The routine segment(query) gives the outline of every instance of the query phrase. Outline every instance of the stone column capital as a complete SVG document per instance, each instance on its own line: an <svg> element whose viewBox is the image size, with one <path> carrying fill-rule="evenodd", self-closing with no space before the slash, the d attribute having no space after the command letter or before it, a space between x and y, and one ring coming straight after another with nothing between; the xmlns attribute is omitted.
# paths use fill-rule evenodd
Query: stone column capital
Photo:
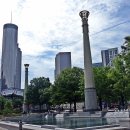
<svg viewBox="0 0 130 130"><path fill-rule="evenodd" d="M79 13L79 14L82 20L86 19L87 20L89 15L89 11L85 10L84 10Z"/></svg>
<svg viewBox="0 0 130 130"><path fill-rule="evenodd" d="M25 68L28 68L29 66L29 64L24 64Z"/></svg>

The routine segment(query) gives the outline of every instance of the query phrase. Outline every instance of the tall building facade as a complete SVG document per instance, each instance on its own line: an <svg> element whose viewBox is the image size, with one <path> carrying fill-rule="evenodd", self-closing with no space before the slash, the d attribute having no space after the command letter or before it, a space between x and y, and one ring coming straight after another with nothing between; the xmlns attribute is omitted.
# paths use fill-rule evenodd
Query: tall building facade
<svg viewBox="0 0 130 130"><path fill-rule="evenodd" d="M18 26L14 24L10 23L9 24L5 24L3 27L3 33L2 50L1 67L1 91L5 89L20 89L21 87L21 63L22 53L19 47L18 46Z"/></svg>
<svg viewBox="0 0 130 130"><path fill-rule="evenodd" d="M101 52L102 62L103 66L112 66L112 61L114 57L118 55L118 48L109 48L111 49L103 50Z"/></svg>
<svg viewBox="0 0 130 130"><path fill-rule="evenodd" d="M57 77L61 72L62 71L67 68L71 68L71 52L61 52L57 54L55 58L55 80Z"/></svg>
<svg viewBox="0 0 130 130"><path fill-rule="evenodd" d="M93 62L92 67L102 67L102 62L97 62L99 63L94 63Z"/></svg>

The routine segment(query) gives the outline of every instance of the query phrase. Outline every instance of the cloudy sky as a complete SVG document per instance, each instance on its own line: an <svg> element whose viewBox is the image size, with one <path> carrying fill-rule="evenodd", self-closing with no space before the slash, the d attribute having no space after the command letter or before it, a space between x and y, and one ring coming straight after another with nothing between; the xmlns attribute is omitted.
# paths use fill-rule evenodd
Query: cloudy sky
<svg viewBox="0 0 130 130"><path fill-rule="evenodd" d="M3 25L11 22L11 11L12 13L12 23L16 24L19 28L18 33L18 42L23 54L22 55L22 89L24 84L24 64L29 62L29 80L35 77L41 77L39 76L49 77L52 83L54 80L55 58L56 53L64 51L71 52L72 60L72 66L83 67L83 48L81 19L79 16L79 12L82 10L89 10L90 14L88 22L89 22L89 29L91 49L93 63L97 62L101 62L101 50L116 47L120 48L124 41L124 37L130 35L130 0L0 0L0 40L1 38L0 47L0 58L1 56Z"/></svg>

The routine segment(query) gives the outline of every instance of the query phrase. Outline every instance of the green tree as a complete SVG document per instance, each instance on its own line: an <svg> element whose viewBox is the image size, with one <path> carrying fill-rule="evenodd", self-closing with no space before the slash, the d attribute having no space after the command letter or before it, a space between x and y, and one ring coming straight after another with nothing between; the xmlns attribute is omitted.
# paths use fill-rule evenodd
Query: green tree
<svg viewBox="0 0 130 130"><path fill-rule="evenodd" d="M11 115L13 112L13 108L12 101L10 100L6 100L5 104L4 105L3 115Z"/></svg>
<svg viewBox="0 0 130 130"><path fill-rule="evenodd" d="M42 93L46 87L47 89L51 84L49 78L41 77L38 78L35 78L30 81L30 84L27 89L26 96L27 98L26 102L29 104L35 105L39 105L40 106L40 110L41 110L41 106L44 102L44 99L41 98L44 97L40 95L44 93Z"/></svg>
<svg viewBox="0 0 130 130"><path fill-rule="evenodd" d="M4 109L4 105L6 101L6 99L2 96L0 96L0 110L3 110Z"/></svg>
<svg viewBox="0 0 130 130"><path fill-rule="evenodd" d="M80 88L81 96L81 101L84 101L85 100L84 89L84 85L85 87L84 82L84 73L83 73L80 78L79 84Z"/></svg>
<svg viewBox="0 0 130 130"><path fill-rule="evenodd" d="M124 62L118 55L114 61L114 68L111 68L110 74L108 74L112 77L111 78L114 82L113 87L114 85L113 89L113 93L114 92L119 101L120 106L122 106L124 108L126 97L127 87L128 81L127 76L124 65Z"/></svg>
<svg viewBox="0 0 130 130"><path fill-rule="evenodd" d="M23 99L18 99L16 98L13 100L12 101L13 108L22 108L23 103Z"/></svg>
<svg viewBox="0 0 130 130"><path fill-rule="evenodd" d="M81 91L80 87L81 87L80 85L81 77L83 74L83 70L79 68L75 67L71 68L73 69L67 69L63 70L56 80L53 87L53 92L54 92L56 93L52 96L56 102L60 104L61 103L66 103L66 102L70 103L70 110L71 108L71 104L74 103L74 110L76 113L76 102L81 100Z"/></svg>
<svg viewBox="0 0 130 130"><path fill-rule="evenodd" d="M44 89L40 89L39 93L40 95L40 99L42 103L46 104L47 108L48 111L50 109L50 105L52 105L51 100L52 90L52 86L50 86Z"/></svg>
<svg viewBox="0 0 130 130"><path fill-rule="evenodd" d="M125 71L127 75L127 78L130 79L130 36L126 36L128 37L125 37L125 41L126 47L123 51L122 55L120 55L124 58L122 58L124 62ZM130 86L130 82L128 79L128 86Z"/></svg>
<svg viewBox="0 0 130 130"><path fill-rule="evenodd" d="M109 75L109 76L114 83L113 86L114 86L113 91L118 99L119 105L124 108L125 106L126 104L127 106L127 101L130 97L129 90L130 92L130 80L129 82L130 74L130 50L129 52L130 46L130 37L125 37L125 43L123 47L122 45L122 52L114 59L113 64L113 68L111 68Z"/></svg>
<svg viewBox="0 0 130 130"><path fill-rule="evenodd" d="M108 103L108 101L109 103L112 96L112 89L110 84L110 80L108 79L108 75L107 77L110 68L108 67L95 67L94 69L93 67L94 75L95 85L98 99L100 108L102 111L102 103L103 101Z"/></svg>

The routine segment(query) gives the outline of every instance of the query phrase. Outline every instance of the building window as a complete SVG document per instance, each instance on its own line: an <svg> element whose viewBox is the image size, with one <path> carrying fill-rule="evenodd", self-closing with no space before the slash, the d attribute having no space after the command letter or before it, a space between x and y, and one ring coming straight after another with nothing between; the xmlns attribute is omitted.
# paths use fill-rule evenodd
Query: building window
<svg viewBox="0 0 130 130"><path fill-rule="evenodd" d="M112 55L112 51L109 51L109 55L113 56Z"/></svg>
<svg viewBox="0 0 130 130"><path fill-rule="evenodd" d="M117 55L117 50L115 50L115 55Z"/></svg>

